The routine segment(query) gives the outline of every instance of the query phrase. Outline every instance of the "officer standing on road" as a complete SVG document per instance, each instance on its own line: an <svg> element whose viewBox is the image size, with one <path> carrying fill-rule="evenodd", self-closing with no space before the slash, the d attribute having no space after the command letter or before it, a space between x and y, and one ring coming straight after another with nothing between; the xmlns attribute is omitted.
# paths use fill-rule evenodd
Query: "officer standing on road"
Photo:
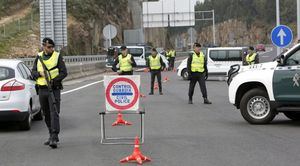
<svg viewBox="0 0 300 166"><path fill-rule="evenodd" d="M204 101L204 104L211 104L211 103L207 98L207 91L206 87L205 80L208 76L207 63L207 61L204 54L200 51L201 47L202 46L198 43L194 43L194 52L188 59L187 64L187 68L190 76L189 93L189 104L193 104L193 100L192 100L196 83L199 82L200 87Z"/></svg>
<svg viewBox="0 0 300 166"><path fill-rule="evenodd" d="M162 90L161 75L161 71L164 70L165 66L165 64L162 59L158 54L156 49L154 48L152 48L152 53L147 60L147 65L151 73L151 87L149 95L153 95L154 93L154 87L155 77L157 77L159 88L159 94L162 95L163 95Z"/></svg>
<svg viewBox="0 0 300 166"><path fill-rule="evenodd" d="M121 46L121 52L122 52L115 60L112 69L113 71L117 71L118 70L117 66L119 63L119 75L133 75L133 67L135 67L137 66L135 61L132 55L127 53L129 52L128 51L126 46Z"/></svg>
<svg viewBox="0 0 300 166"><path fill-rule="evenodd" d="M59 53L54 50L55 44L53 40L49 38L44 38L42 42L43 47L43 51L38 53L38 55L35 60L32 70L32 74L35 80L36 80L36 84L38 88L39 99L40 101L41 107L45 116L45 122L48 128L49 134L49 139L43 145L48 145L53 148L57 148L57 144L59 141L58 135L60 131L60 123L59 119L60 107L61 91L63 87L62 85L62 81L67 75L67 70L63 58ZM49 92L48 86L45 75L43 65L42 63L44 63L46 69L50 80L51 86L53 90L57 110L54 109L53 102Z"/></svg>
<svg viewBox="0 0 300 166"><path fill-rule="evenodd" d="M170 61L170 70L173 70L174 68L175 62L176 52L173 48L169 51Z"/></svg>
<svg viewBox="0 0 300 166"><path fill-rule="evenodd" d="M249 49L249 51L245 59L246 63L246 65L258 64L259 62L259 57L257 53L255 52L254 47L250 46Z"/></svg>

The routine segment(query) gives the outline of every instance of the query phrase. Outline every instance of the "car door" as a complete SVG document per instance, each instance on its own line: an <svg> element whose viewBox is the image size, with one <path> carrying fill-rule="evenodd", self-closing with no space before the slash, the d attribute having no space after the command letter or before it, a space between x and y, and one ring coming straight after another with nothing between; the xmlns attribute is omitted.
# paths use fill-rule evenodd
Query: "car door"
<svg viewBox="0 0 300 166"><path fill-rule="evenodd" d="M38 111L39 105L39 100L35 86L35 82L33 79L32 81L31 72L29 69L24 63L20 63L18 66L18 67L20 70L23 76L25 85L27 85L25 86L29 88L27 90L29 91L30 95L30 96L32 99L32 110L35 114L36 111Z"/></svg>
<svg viewBox="0 0 300 166"><path fill-rule="evenodd" d="M218 75L227 74L225 73L223 68L227 60L227 51L225 50L209 50L207 66L208 66L208 70L209 74L213 74Z"/></svg>
<svg viewBox="0 0 300 166"><path fill-rule="evenodd" d="M273 79L273 89L275 100L281 102L299 102L300 100L300 49L299 49L292 52L288 55L286 57L284 61L284 65L282 66L277 66L274 72Z"/></svg>

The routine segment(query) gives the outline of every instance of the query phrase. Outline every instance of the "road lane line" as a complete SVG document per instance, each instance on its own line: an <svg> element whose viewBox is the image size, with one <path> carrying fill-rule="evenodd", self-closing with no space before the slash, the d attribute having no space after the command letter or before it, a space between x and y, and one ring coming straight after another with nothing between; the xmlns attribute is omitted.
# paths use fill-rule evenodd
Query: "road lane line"
<svg viewBox="0 0 300 166"><path fill-rule="evenodd" d="M85 85L71 90L64 92L61 93L62 95L74 92L88 87L102 82L105 80L101 80L99 81L98 81Z"/></svg>

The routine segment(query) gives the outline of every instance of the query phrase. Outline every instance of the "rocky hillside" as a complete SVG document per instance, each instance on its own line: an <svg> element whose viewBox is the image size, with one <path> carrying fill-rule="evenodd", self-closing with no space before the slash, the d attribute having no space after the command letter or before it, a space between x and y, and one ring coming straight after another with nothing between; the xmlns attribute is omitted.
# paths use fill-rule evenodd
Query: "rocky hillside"
<svg viewBox="0 0 300 166"><path fill-rule="evenodd" d="M116 26L119 32L132 27L132 20L131 13L127 5L127 0L109 1L111 0L67 0L68 22L68 55L74 55L97 54L103 52L105 39L102 34L102 30L105 25L112 24ZM25 0L21 1L15 0L0 0L0 22L2 26L0 24L0 57L25 57L35 55L40 46L39 31L39 0ZM122 43L122 33L118 33L117 37L112 41L117 44Z"/></svg>

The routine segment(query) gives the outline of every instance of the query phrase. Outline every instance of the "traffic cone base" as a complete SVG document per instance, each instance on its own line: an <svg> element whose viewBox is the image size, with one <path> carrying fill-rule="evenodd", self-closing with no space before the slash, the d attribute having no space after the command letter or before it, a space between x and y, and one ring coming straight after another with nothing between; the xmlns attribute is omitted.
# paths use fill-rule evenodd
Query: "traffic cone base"
<svg viewBox="0 0 300 166"><path fill-rule="evenodd" d="M167 76L165 77L163 82L167 82L170 81L168 77Z"/></svg>
<svg viewBox="0 0 300 166"><path fill-rule="evenodd" d="M157 90L159 89L158 84L159 83L155 83L154 85L154 89Z"/></svg>
<svg viewBox="0 0 300 166"><path fill-rule="evenodd" d="M146 96L144 94L140 93L140 98L145 98Z"/></svg>
<svg viewBox="0 0 300 166"><path fill-rule="evenodd" d="M119 112L117 116L117 120L111 125L113 126L128 125L132 125L132 123L125 120L123 118L122 114Z"/></svg>
<svg viewBox="0 0 300 166"><path fill-rule="evenodd" d="M144 156L141 152L139 148L140 147L139 142L139 141L138 137L135 138L135 142L134 149L132 155L131 155L120 160L121 163L130 162L135 162L139 164L143 164L143 162L149 162L152 160L148 157Z"/></svg>

